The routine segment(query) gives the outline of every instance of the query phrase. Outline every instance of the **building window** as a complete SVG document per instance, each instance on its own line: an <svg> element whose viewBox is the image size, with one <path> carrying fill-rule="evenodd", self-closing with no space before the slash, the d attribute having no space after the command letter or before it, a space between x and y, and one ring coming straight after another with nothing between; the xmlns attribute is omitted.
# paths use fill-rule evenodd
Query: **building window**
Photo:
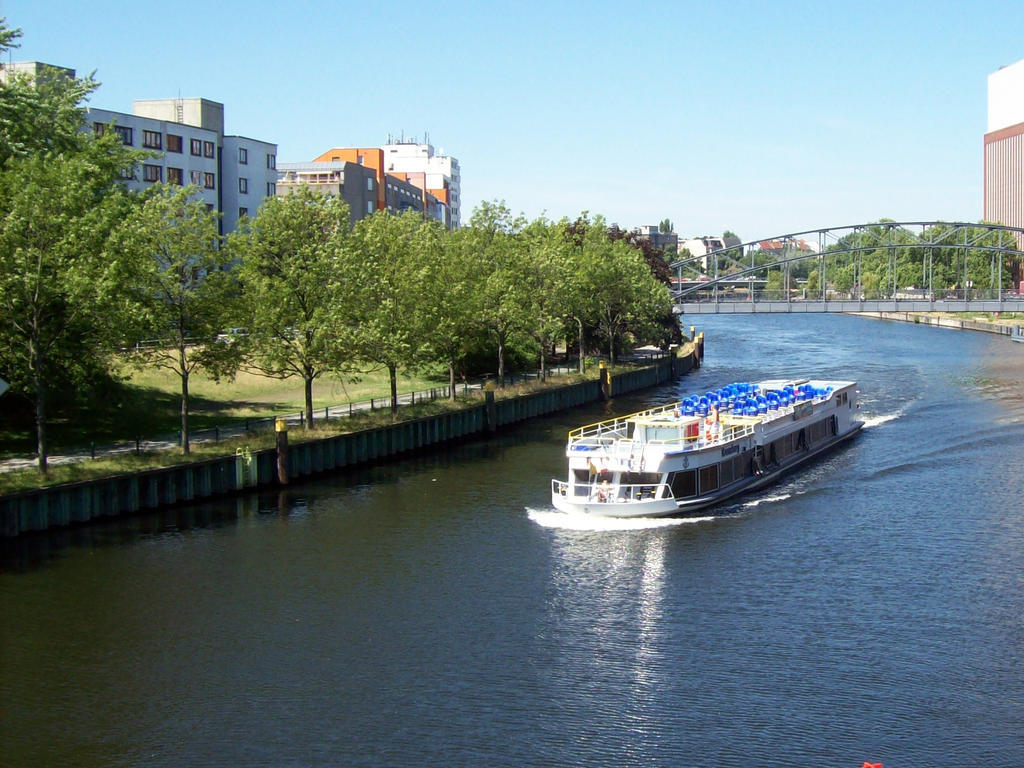
<svg viewBox="0 0 1024 768"><path fill-rule="evenodd" d="M93 129L96 134L100 136L104 135L107 125L101 122L95 122L93 125Z"/></svg>
<svg viewBox="0 0 1024 768"><path fill-rule="evenodd" d="M238 183L238 189L239 193L247 193L248 189L247 180L246 178L239 178Z"/></svg>
<svg viewBox="0 0 1024 768"><path fill-rule="evenodd" d="M183 171L179 168L167 167L167 180L169 184L173 184L181 186L183 183Z"/></svg>
<svg viewBox="0 0 1024 768"><path fill-rule="evenodd" d="M372 191L373 189L373 182L372 178L367 178L366 181L367 187L367 191Z"/></svg>
<svg viewBox="0 0 1024 768"><path fill-rule="evenodd" d="M270 154L266 154L266 165L267 169L276 169L276 155Z"/></svg>
<svg viewBox="0 0 1024 768"><path fill-rule="evenodd" d="M276 196L276 183L268 182L266 186L266 196Z"/></svg>
<svg viewBox="0 0 1024 768"><path fill-rule="evenodd" d="M211 172L204 172L203 176L204 180L204 187L207 189L215 189L215 174Z"/></svg>
<svg viewBox="0 0 1024 768"><path fill-rule="evenodd" d="M240 207L238 211L238 215L239 219L241 219L248 216L248 209L245 207Z"/></svg>
<svg viewBox="0 0 1024 768"><path fill-rule="evenodd" d="M238 151L239 155L238 160L240 164L247 164L247 148L239 147Z"/></svg>
<svg viewBox="0 0 1024 768"><path fill-rule="evenodd" d="M374 211L374 205L373 201L371 201L367 200L367 214L372 214Z"/></svg>
<svg viewBox="0 0 1024 768"><path fill-rule="evenodd" d="M196 156L201 156L202 152L202 140L193 137L190 141L190 151L191 155Z"/></svg>
<svg viewBox="0 0 1024 768"><path fill-rule="evenodd" d="M204 157L211 158L215 156L214 150L214 146L213 142L207 141L203 141L203 153Z"/></svg>
<svg viewBox="0 0 1024 768"><path fill-rule="evenodd" d="M202 184L202 173L197 170L191 170L190 173L190 183L193 185L198 186Z"/></svg>
<svg viewBox="0 0 1024 768"><path fill-rule="evenodd" d="M119 136L123 144L131 147L133 144L132 128L123 126L117 126L113 126L114 130Z"/></svg>
<svg viewBox="0 0 1024 768"><path fill-rule="evenodd" d="M145 182L158 182L162 180L162 166L147 164L143 164L143 177Z"/></svg>
<svg viewBox="0 0 1024 768"><path fill-rule="evenodd" d="M167 134L166 141L168 152L181 153L183 144L182 137L181 135Z"/></svg>
<svg viewBox="0 0 1024 768"><path fill-rule="evenodd" d="M162 149L162 134L157 131L143 130L143 147L151 149Z"/></svg>
<svg viewBox="0 0 1024 768"><path fill-rule="evenodd" d="M119 175L122 180L135 181L136 179L136 169L134 165L133 166L126 168L121 171Z"/></svg>

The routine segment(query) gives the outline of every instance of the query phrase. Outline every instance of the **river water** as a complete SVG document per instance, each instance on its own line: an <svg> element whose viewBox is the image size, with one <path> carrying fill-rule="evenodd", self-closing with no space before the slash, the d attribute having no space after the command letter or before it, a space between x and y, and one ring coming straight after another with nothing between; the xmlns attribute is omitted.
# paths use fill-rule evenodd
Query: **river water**
<svg viewBox="0 0 1024 768"><path fill-rule="evenodd" d="M6 542L0 568L0 766L859 766L1024 766L1024 346L993 336L850 316L700 317L707 338L705 366L670 386L526 424L490 443L478 442L269 494ZM549 505L549 477L564 475L564 434L572 427L733 381L791 374L857 379L867 428L854 441L779 484L696 520L579 521L555 512Z"/></svg>

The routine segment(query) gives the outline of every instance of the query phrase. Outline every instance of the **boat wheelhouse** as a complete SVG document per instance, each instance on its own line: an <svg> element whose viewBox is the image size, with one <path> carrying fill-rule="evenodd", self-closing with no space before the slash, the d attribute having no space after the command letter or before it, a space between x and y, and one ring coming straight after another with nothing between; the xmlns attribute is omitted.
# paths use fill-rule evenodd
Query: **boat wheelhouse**
<svg viewBox="0 0 1024 768"><path fill-rule="evenodd" d="M739 382L673 403L570 431L566 451L569 467L567 480L552 479L552 504L565 512L617 517L642 517L686 514L712 506L741 493L763 487L800 464L824 452L857 433L864 424L857 417L856 382L802 379L773 379L755 383Z"/></svg>

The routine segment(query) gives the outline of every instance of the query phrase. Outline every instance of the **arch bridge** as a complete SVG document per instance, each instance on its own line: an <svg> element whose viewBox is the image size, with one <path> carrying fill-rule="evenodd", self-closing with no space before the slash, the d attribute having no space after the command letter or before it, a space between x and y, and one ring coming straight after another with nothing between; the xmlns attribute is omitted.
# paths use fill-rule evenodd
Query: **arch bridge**
<svg viewBox="0 0 1024 768"><path fill-rule="evenodd" d="M912 312L1024 312L1024 229L996 224L955 222L890 222L886 221L792 233L745 243L676 261L669 265L674 272L673 297L677 314L907 311Z"/></svg>

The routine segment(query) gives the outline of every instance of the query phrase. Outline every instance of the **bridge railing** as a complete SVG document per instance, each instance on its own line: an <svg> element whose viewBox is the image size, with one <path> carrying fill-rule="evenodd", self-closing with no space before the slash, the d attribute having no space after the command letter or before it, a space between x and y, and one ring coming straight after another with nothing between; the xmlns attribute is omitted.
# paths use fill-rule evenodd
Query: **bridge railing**
<svg viewBox="0 0 1024 768"><path fill-rule="evenodd" d="M870 300L899 301L962 302L1024 300L1024 294L1016 291L992 289L953 289L931 292L924 290L903 289L896 291L840 291L829 288L825 293L803 289L780 290L764 289L720 289L716 292L711 290L694 292L685 297L686 303L703 302L727 303L731 302L840 301L866 301Z"/></svg>

